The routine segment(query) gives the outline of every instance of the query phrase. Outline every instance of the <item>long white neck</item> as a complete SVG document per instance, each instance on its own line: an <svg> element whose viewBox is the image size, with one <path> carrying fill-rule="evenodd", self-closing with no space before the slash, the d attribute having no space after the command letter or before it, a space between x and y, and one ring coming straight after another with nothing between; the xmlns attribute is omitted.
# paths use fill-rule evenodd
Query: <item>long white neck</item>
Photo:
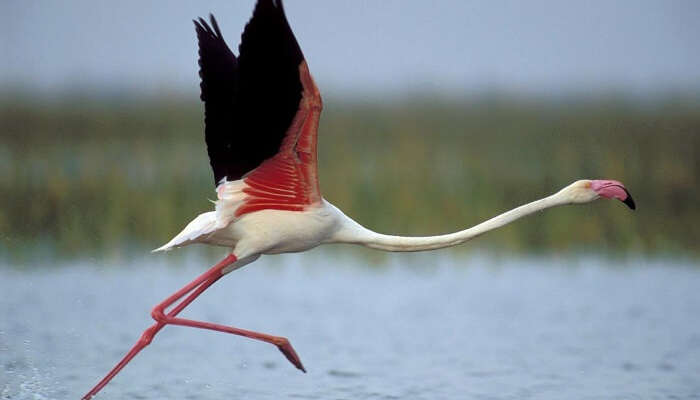
<svg viewBox="0 0 700 400"><path fill-rule="evenodd" d="M388 235L377 233L365 228L353 220L343 214L340 228L329 242L358 244L377 249L398 252L419 251L436 249L458 245L485 233L503 226L523 217L548 208L572 203L559 193L547 197L521 206L494 217L475 226L464 230L448 234L423 237L412 237Z"/></svg>

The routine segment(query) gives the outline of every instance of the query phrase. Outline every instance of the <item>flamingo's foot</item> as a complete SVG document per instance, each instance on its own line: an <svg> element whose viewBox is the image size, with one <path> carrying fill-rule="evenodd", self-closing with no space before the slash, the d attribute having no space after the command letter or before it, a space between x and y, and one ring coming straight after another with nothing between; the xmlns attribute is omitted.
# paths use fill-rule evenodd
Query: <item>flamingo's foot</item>
<svg viewBox="0 0 700 400"><path fill-rule="evenodd" d="M294 366L306 374L306 371L299 357L294 349L288 339L284 338L280 338L276 342L277 347Z"/></svg>

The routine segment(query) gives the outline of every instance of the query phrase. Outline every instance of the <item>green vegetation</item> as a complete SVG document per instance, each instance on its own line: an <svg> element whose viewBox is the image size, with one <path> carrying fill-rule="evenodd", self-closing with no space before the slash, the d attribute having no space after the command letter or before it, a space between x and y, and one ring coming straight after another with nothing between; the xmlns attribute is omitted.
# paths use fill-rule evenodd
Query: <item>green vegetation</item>
<svg viewBox="0 0 700 400"><path fill-rule="evenodd" d="M617 101L527 103L501 100L396 102L387 104L350 104L327 99L320 130L320 176L324 196L361 223L377 231L412 235L442 233L464 228L520 204L544 196L579 178L614 178L623 181L633 194L639 209L632 213L621 204L601 201L590 206L561 208L521 221L460 248L464 251L483 246L510 251L587 251L661 253L696 255L700 249L700 110L694 102L670 102L640 105ZM162 244L179 231L194 215L212 208L207 199L216 197L203 141L201 107L197 102L157 99L130 102L74 98L57 102L0 102L0 256L17 258L40 249L69 257L83 251L96 255L116 255L128 248L147 249Z"/></svg>

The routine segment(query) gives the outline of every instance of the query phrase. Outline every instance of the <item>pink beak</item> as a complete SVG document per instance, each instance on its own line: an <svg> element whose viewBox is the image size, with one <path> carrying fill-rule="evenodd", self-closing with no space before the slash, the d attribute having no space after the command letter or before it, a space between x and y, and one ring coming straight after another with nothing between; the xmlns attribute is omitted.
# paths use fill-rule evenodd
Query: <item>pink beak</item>
<svg viewBox="0 0 700 400"><path fill-rule="evenodd" d="M592 184L591 188L602 197L610 199L615 198L626 204L629 208L634 210L636 207L634 201L628 191L621 182L613 180L592 180Z"/></svg>

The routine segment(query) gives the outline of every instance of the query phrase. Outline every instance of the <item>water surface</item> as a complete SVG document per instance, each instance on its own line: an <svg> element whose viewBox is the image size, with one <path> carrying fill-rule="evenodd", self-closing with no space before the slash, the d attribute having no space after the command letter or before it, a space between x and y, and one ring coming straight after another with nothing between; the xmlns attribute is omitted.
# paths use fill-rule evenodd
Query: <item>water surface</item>
<svg viewBox="0 0 700 400"><path fill-rule="evenodd" d="M267 257L224 278L189 307L182 316L288 336L308 370L306 375L293 368L273 346L229 335L180 327L166 327L100 394L104 399L426 399L447 398L494 399L650 399L700 398L700 269L691 263L559 258L514 260L485 256L462 258L446 253L394 255L383 268L363 268L359 259L340 257L331 252ZM5 266L0 271L0 399L60 399L80 397L116 363L151 322L149 312L152 306L196 276L210 261L194 258L175 266L166 264L174 255L150 257L120 265L101 266L93 260L21 271Z"/></svg>

